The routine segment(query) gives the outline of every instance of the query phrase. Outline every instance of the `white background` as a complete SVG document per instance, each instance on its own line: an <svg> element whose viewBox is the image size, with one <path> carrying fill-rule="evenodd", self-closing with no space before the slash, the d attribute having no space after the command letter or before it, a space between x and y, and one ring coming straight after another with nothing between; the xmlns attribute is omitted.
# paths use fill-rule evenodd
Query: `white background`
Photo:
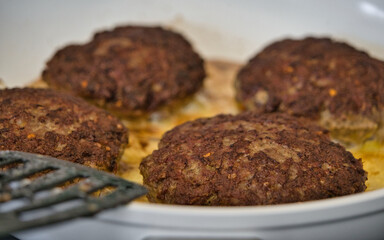
<svg viewBox="0 0 384 240"><path fill-rule="evenodd" d="M297 37L309 35L331 36L338 39L346 40L358 48L366 50L374 56L384 59L384 1L361 1L353 0L317 1L293 0L265 1L199 0L195 1L167 0L158 1L152 0L129 1L117 0L102 1L60 0L0 0L0 78L9 86L19 86L38 78L46 62L58 48L70 43L83 42L89 39L95 31L125 24L151 24L169 26L183 33L194 45L198 52L207 58L218 58L244 62L264 46L274 40L288 36Z"/></svg>

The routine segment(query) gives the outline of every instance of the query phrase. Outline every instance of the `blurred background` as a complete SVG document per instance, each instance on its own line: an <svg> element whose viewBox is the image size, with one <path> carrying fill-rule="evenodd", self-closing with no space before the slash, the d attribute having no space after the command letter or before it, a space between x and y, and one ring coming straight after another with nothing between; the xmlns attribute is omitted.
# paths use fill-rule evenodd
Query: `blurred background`
<svg viewBox="0 0 384 240"><path fill-rule="evenodd" d="M174 29L182 33L191 41L195 48L203 57L243 62L273 40L285 37L299 37L307 35L330 36L348 42L378 58L384 59L384 1L364 1L352 0L324 1L286 0L262 1L242 0L238 1L224 0L196 1L178 0L111 0L107 1L99 0L33 0L0 0L0 77L9 87L20 86L38 78L46 62L58 48L70 43L79 43L87 41L95 31L111 28L117 25L132 24L160 25Z"/></svg>

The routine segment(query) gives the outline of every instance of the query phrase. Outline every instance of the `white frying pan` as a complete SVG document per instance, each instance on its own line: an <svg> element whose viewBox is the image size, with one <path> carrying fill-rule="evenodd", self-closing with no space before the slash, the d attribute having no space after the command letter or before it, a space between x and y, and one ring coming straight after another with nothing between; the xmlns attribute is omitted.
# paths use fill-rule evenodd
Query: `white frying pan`
<svg viewBox="0 0 384 240"><path fill-rule="evenodd" d="M214 58L227 59L243 62L273 40L289 37L301 37L306 35L329 36L339 40L344 40L380 59L384 59L384 1L341 0L337 1L307 1L303 0L277 1L175 1L157 1L153 0L133 1L114 0L108 1L78 1L38 0L7 1L1 0L0 5L0 77L9 86L21 86L39 77L45 63L52 55L56 49L72 42L83 42L89 39L94 31L124 24L158 24L169 26L185 35L203 57L210 59ZM384 239L384 189L344 197L310 202L271 206L241 207L226 208L220 207L193 207L160 205L136 203L100 214L93 218L85 218L31 231L14 234L21 239L144 239L149 240L172 239Z"/></svg>

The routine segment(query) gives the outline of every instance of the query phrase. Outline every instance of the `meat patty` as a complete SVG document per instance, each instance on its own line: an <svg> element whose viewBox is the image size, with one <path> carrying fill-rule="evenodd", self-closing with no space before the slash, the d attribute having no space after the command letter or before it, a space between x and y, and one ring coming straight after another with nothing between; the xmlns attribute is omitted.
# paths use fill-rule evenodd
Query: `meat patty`
<svg viewBox="0 0 384 240"><path fill-rule="evenodd" d="M164 135L159 144L159 148L141 162L140 168L145 184L149 190L148 198L151 202L194 205L261 205L287 203L328 198L361 192L366 189L365 182L367 178L360 159L355 159L352 154L340 145L331 141L325 130L309 122L284 114L258 114L248 112L238 115L220 115L210 118L204 118L188 122L178 126Z"/></svg>
<svg viewBox="0 0 384 240"><path fill-rule="evenodd" d="M192 48L189 42L177 33L157 27L126 26L116 28L111 31L97 32L91 42L81 45L72 45L65 47L57 52L48 63L42 75L43 80L52 88L66 91L84 98L119 115L130 116L136 116L151 112L165 106L186 98L196 92L202 85L205 74L203 61Z"/></svg>
<svg viewBox="0 0 384 240"><path fill-rule="evenodd" d="M271 44L250 60L239 72L236 81L236 98L246 109L258 112L284 112L292 115L306 117L317 121L324 127L330 130L332 136L346 143L363 141L373 136L381 125L384 100L384 62L372 58L367 54L341 42L336 42L326 38L308 38L301 40L293 40L287 39Z"/></svg>
<svg viewBox="0 0 384 240"><path fill-rule="evenodd" d="M105 111L87 103L84 100L48 89L17 88L0 90L0 150L14 150L42 154L86 165L101 170L113 172L117 171L117 163L128 140L127 130L120 121Z"/></svg>

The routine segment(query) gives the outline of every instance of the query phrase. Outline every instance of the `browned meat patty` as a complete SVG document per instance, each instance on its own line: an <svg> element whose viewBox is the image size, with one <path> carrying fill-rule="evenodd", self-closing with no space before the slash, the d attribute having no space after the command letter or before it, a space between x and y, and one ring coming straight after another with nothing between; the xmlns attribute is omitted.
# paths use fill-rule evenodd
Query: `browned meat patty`
<svg viewBox="0 0 384 240"><path fill-rule="evenodd" d="M53 88L66 91L82 97L119 115L135 116L154 111L160 107L176 102L193 94L201 87L205 76L203 61L193 50L190 44L180 34L157 27L142 27L128 26L116 28L110 31L96 33L92 41L82 45L70 45L58 51L48 63L42 75L43 80Z"/></svg>
<svg viewBox="0 0 384 240"><path fill-rule="evenodd" d="M144 178L144 183L149 189L148 199L152 202L195 205L261 205L287 203L328 198L361 192L365 190L366 173L363 169L361 160L354 158L352 154L340 145L331 141L325 130L313 124L288 115L278 114L258 114L247 112L236 116L230 115L219 115L215 117L195 120L178 126L164 135L159 144L159 148L143 160L140 167L141 173Z"/></svg>
<svg viewBox="0 0 384 240"><path fill-rule="evenodd" d="M241 70L238 74L236 82L237 93L236 98L246 109L258 112L283 112L316 120L323 126L330 130L332 135L343 142L359 142L371 137L375 134L381 124L384 100L384 63L344 43L336 42L326 38L307 38L302 40L293 40L287 39L271 44L250 60Z"/></svg>
<svg viewBox="0 0 384 240"><path fill-rule="evenodd" d="M128 136L126 128L120 122L120 121L103 110L89 104L81 99L47 89L18 88L0 90L0 150L14 150L35 153L52 156L61 159L83 164L101 170L113 172L117 171L117 163L128 140Z"/></svg>

